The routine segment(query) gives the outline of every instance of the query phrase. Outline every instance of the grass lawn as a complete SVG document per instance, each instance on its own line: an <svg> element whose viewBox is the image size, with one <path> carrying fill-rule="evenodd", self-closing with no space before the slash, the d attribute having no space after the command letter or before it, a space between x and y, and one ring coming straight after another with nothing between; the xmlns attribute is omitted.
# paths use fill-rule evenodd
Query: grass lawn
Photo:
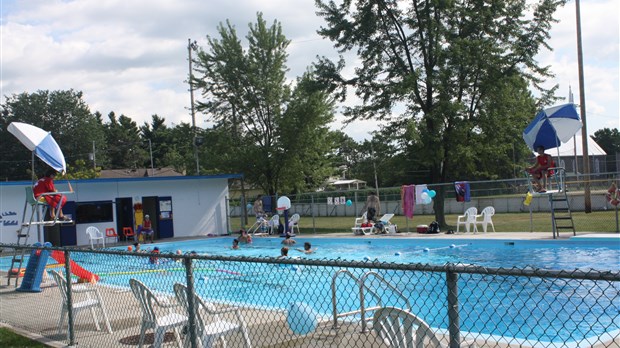
<svg viewBox="0 0 620 348"><path fill-rule="evenodd" d="M530 227L530 213L507 213L494 215L492 219L497 232L545 232L550 233L552 229L550 213L532 213L532 227ZM576 232L603 232L612 233L616 232L615 210L608 211L599 211L587 214L582 212L576 212L572 214ZM355 218L351 217L315 217L313 222L312 217L302 216L299 225L302 233L334 233L351 232ZM422 224L429 225L435 218L431 215L415 215L413 219L408 221L404 216L395 216L390 222L397 224L400 232L415 232L417 225ZM456 231L457 215L446 215L446 222L452 225L452 229ZM237 232L240 228L240 217L231 218L231 229ZM255 221L253 216L249 216L250 226ZM569 230L561 230L562 234L573 233Z"/></svg>
<svg viewBox="0 0 620 348"><path fill-rule="evenodd" d="M6 328L0 328L0 347L19 347L40 348L49 347L49 346L22 336Z"/></svg>

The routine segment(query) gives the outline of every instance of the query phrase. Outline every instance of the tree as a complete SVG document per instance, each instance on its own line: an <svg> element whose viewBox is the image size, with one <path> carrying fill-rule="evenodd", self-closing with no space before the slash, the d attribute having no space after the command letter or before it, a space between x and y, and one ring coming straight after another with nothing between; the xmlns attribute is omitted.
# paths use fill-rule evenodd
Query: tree
<svg viewBox="0 0 620 348"><path fill-rule="evenodd" d="M2 106L2 110L0 135L2 142L3 162L0 169L0 176L14 180L31 178L30 152L6 130L9 124L14 121L27 123L51 132L62 151L68 164L80 162L89 163L94 142L103 144L104 134L100 118L90 112L89 108L82 99L82 92L68 90L66 91L38 91L34 93L25 93L10 96ZM36 171L44 172L46 167L35 168Z"/></svg>
<svg viewBox="0 0 620 348"><path fill-rule="evenodd" d="M109 169L120 169L144 167L150 157L148 153L144 148L143 141L140 135L140 131L135 121L133 121L128 116L122 115L117 119L114 112L108 113L109 123L105 124L105 132L107 148L110 160Z"/></svg>
<svg viewBox="0 0 620 348"><path fill-rule="evenodd" d="M620 132L617 127L613 129L607 128L603 128L595 132L593 138L601 147L607 154L612 159L607 161L608 163L607 172L617 172L618 170L616 158L620 152Z"/></svg>
<svg viewBox="0 0 620 348"><path fill-rule="evenodd" d="M363 0L355 2L345 0L338 4L332 1L317 0L318 13L328 23L318 33L332 41L341 52L356 51L360 62L351 78L343 75L344 61L334 62L322 57L316 64L317 71L323 78L322 83L334 89L342 101L347 94L347 87L353 87L362 104L344 109L348 119L374 119L387 121L392 129L397 129L418 150L415 155L429 170L428 184L446 182L457 179L464 180L494 174L487 169L503 164L512 169L506 155L511 153L513 144L519 143L520 133L513 130L523 128L537 107L528 89L529 84L541 92L540 105L550 101L555 88L544 90L539 85L550 75L548 67L540 67L534 58L541 48L549 48L545 41L553 21L552 14L563 1L541 0L533 6L530 14L526 0L508 1L414 1L405 3L391 0ZM437 222L446 227L443 206L443 185L438 191L434 206ZM395 115L395 109L404 110ZM484 168L479 165L489 162Z"/></svg>
<svg viewBox="0 0 620 348"><path fill-rule="evenodd" d="M256 23L249 25L249 32L246 37L248 44L247 50L243 48L235 30L228 21L218 26L219 39L208 37L208 50L199 50L195 66L200 75L192 81L207 102L198 102L197 110L210 114L216 124L216 129L205 136L209 138L216 134L220 135L210 147L219 149L218 153L210 153L220 159L212 159L212 163L224 166L233 171L243 172L247 180L259 186L271 196L281 190L296 190L301 188L305 179L314 177L317 170L323 168L322 148L325 125L331 121L332 106L325 93L313 85L311 72L298 79L296 88L292 89L285 79L288 41L282 32L281 24L275 20L270 27L258 12Z"/></svg>

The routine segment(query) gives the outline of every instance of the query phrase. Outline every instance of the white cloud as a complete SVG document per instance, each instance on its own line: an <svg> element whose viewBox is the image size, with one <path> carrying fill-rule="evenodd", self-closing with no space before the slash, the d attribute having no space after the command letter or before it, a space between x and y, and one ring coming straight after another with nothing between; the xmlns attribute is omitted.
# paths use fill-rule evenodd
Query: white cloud
<svg viewBox="0 0 620 348"><path fill-rule="evenodd" d="M320 38L316 33L323 21L315 15L314 0L239 0L235 1L167 0L34 0L30 1L2 0L1 45L1 92L3 96L40 90L62 90L71 88L84 92L84 100L92 109L106 115L111 111L132 117L138 124L149 122L153 113L163 117L170 123L191 122L189 108L187 45L187 38L196 39L201 46L206 47L206 35L216 36L216 25L229 19L243 38L247 32L248 23L255 21L256 13L261 11L268 22L281 21L285 35L292 41L289 50L290 80L302 74L318 55L337 56L331 43ZM618 127L618 0L581 1L589 133L604 127ZM555 52L540 52L539 61L551 65L556 77L549 85L559 83L561 94L567 94L569 83L578 99L574 2L570 2L556 14L562 20L553 27L550 43ZM347 126L344 131L358 141L368 137L367 132L377 128L377 122L361 121ZM197 125L207 126L204 115L197 115ZM333 127L340 130L341 124L337 121Z"/></svg>

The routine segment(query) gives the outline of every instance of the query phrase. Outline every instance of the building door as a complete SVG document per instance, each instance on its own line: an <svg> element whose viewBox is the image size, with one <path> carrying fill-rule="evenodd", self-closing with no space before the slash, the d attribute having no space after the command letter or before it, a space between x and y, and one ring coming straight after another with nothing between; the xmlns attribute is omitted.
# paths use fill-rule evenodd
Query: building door
<svg viewBox="0 0 620 348"><path fill-rule="evenodd" d="M73 246L77 245L76 224L75 226L76 212L76 202L72 201L68 201L63 207L63 211L64 215L70 217L75 222L70 224L60 224L60 246Z"/></svg>
<svg viewBox="0 0 620 348"><path fill-rule="evenodd" d="M159 233L159 238L170 238L174 237L173 218L172 198L170 196L166 197L159 197L157 209L158 209L157 215L158 219Z"/></svg>
<svg viewBox="0 0 620 348"><path fill-rule="evenodd" d="M133 207L132 202L132 198L125 198L116 198L115 202L116 208L116 229L119 236L121 240L127 240L123 234L122 236L123 227L130 227L135 230L134 220Z"/></svg>

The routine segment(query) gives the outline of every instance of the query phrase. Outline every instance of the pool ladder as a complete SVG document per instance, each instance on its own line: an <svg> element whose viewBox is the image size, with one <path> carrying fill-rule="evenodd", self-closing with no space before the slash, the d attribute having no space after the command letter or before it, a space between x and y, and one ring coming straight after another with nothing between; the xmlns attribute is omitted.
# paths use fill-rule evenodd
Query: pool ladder
<svg viewBox="0 0 620 348"><path fill-rule="evenodd" d="M405 302L407 311L412 309L409 301L398 289L388 282L380 275L374 271L368 271L358 278L349 271L345 269L341 269L333 275L331 284L332 300L333 324L334 329L338 329L338 318L341 318L360 314L361 318L361 333L367 332L368 322L372 321L374 317L367 317L367 312L376 310L383 307L381 297L375 290L367 285L366 282L371 276L391 290L401 299ZM339 313L337 309L337 293L336 288L337 280L342 276L347 276L357 283L359 290L360 309L351 311ZM370 307L366 307L365 295L367 291L376 301L376 305Z"/></svg>

